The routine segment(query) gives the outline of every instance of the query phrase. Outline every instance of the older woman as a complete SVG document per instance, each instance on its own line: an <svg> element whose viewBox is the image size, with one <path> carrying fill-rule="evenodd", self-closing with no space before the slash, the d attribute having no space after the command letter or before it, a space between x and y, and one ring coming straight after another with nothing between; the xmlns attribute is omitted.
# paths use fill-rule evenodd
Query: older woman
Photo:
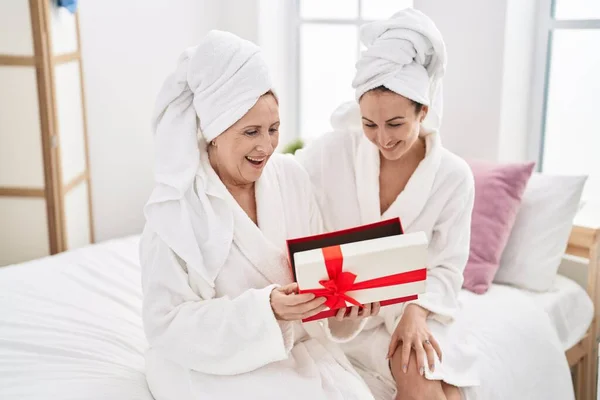
<svg viewBox="0 0 600 400"><path fill-rule="evenodd" d="M326 229L340 229L399 216L406 232L424 231L429 238L427 292L416 301L382 309L380 316L372 318L358 336L344 346L346 353L362 374L378 399L392 399L396 392L399 399L460 399L462 393L467 398L471 387L478 384L474 366L474 350L464 343L469 340L453 327L458 306L457 297L462 285L462 275L469 253L470 221L474 198L473 176L467 164L442 146L438 130L441 118L441 80L445 70L446 50L440 33L431 20L419 11L406 9L385 20L364 25L360 34L366 49L358 62L354 83L357 103L343 104L332 116L333 132L324 135L297 154L317 189Z"/></svg>
<svg viewBox="0 0 600 400"><path fill-rule="evenodd" d="M279 116L267 69L257 46L228 33L211 31L199 45L182 54L176 72L168 78L159 95L156 120L156 186L145 209L147 221L140 247L144 296L143 319L149 347L146 357L148 385L156 399L271 399L284 397L290 399L372 399L370 391L339 348L326 339L336 328L328 323L301 325L300 320L324 310L324 298L296 293L285 252L285 238L312 234L321 231L321 221L307 174L293 159L274 154L278 141ZM338 328L351 326L347 334L362 323L355 319L337 323Z"/></svg>

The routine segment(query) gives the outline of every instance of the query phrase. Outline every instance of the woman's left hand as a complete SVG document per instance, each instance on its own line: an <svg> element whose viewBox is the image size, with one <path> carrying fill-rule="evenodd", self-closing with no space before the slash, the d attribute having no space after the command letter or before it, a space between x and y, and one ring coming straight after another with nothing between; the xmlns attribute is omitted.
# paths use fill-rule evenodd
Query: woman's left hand
<svg viewBox="0 0 600 400"><path fill-rule="evenodd" d="M388 352L388 359L391 359L401 342L402 347L401 362L403 372L406 373L409 363L412 349L414 349L420 374L424 375L425 359L429 364L429 368L432 372L434 368L434 351L436 352L441 362L442 357L442 353L438 343L430 332L426 321L429 311L415 304L409 304L405 309L403 314L392 336Z"/></svg>
<svg viewBox="0 0 600 400"><path fill-rule="evenodd" d="M378 315L380 308L380 302L375 302L364 305L360 311L358 306L352 306L349 314L347 317L346 315L348 308L344 307L339 309L336 315L336 320L341 321L345 319L352 319L356 320Z"/></svg>

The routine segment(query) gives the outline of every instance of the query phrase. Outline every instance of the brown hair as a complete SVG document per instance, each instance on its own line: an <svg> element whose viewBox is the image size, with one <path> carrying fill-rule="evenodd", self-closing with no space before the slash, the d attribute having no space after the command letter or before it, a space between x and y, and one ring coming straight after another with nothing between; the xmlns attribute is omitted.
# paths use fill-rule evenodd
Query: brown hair
<svg viewBox="0 0 600 400"><path fill-rule="evenodd" d="M393 91L382 85L369 90L369 91L373 91L383 93L389 92L393 92ZM413 105L414 105L416 114L420 113L424 105L420 103L413 100L409 99Z"/></svg>

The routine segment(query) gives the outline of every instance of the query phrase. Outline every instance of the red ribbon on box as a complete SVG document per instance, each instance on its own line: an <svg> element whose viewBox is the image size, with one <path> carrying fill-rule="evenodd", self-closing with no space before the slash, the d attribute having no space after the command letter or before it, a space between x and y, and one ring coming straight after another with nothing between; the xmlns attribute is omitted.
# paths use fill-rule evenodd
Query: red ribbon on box
<svg viewBox="0 0 600 400"><path fill-rule="evenodd" d="M301 291L305 293L312 293L319 297L326 297L325 305L331 309L338 309L346 306L346 302L358 306L362 305L353 298L345 293L349 291L361 290L402 284L409 283L426 279L426 270L425 268L364 281L363 282L355 283L357 276L351 272L343 271L343 256L340 245L323 248L322 250L329 279L318 281L324 289L308 289Z"/></svg>

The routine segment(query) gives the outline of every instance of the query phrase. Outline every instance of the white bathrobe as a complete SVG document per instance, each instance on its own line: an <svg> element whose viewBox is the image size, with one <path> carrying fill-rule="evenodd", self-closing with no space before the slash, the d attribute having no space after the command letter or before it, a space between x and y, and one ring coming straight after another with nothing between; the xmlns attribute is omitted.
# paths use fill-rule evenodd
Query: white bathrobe
<svg viewBox="0 0 600 400"><path fill-rule="evenodd" d="M354 130L339 130L325 134L296 154L307 170L315 186L327 229L338 229L399 216L406 232L424 231L430 239L427 286L427 294L416 302L435 313L428 321L429 328L440 344L443 355L441 364L436 358L435 373L430 373L426 367L426 378L439 379L460 387L465 400L495 400L516 399L520 400L573 399L573 393L568 368L560 342L546 314L526 296L512 296L500 305L488 296L479 296L461 289L463 270L469 255L470 222L473 198L473 180L471 172L465 162L442 147L438 134L428 135L426 156L409 181L405 189L385 213L380 215L379 192L379 156L377 150L366 138L358 125ZM391 336L404 306L383 307L381 316L370 320L357 338L342 345L345 351L378 400L393 400L395 392L395 385L385 358Z"/></svg>
<svg viewBox="0 0 600 400"><path fill-rule="evenodd" d="M469 337L463 332L459 332L452 323L457 316L457 297L462 285L462 275L469 253L471 213L474 199L474 183L471 171L464 161L442 147L438 133L426 135L426 155L402 192L384 214L380 214L379 187L379 153L377 148L367 140L362 131L357 127L348 131L338 130L323 135L295 155L307 170L315 187L327 230L337 230L399 216L405 232L424 231L429 239L427 293L414 302L433 312L428 322L430 330L441 346L443 363L436 359L435 372L430 372L426 367L426 377L430 379L442 379L448 383L461 387L468 387L479 384L475 368L476 350L469 343ZM381 315L369 321L362 332L353 340L345 343L344 350L371 387L377 399L391 399L395 391L395 385L385 356L394 330L406 304L382 307Z"/></svg>
<svg viewBox="0 0 600 400"><path fill-rule="evenodd" d="M308 235L320 231L322 224L308 176L291 156L273 155L256 185L258 227L253 223L225 188L212 169L203 162L194 190L205 191L214 207L230 206L233 212L234 235L233 244L222 243L230 248L229 254L212 287L193 268L189 268L148 226L142 235L141 256L144 295L143 320L150 346L147 355L147 378L151 391L157 400L176 399L319 399L360 400L373 398L368 388L337 345L326 339L322 324L276 321L270 305L270 293L276 286L292 282L292 275L288 265L285 247L286 238ZM193 229L203 230L202 225Z"/></svg>

